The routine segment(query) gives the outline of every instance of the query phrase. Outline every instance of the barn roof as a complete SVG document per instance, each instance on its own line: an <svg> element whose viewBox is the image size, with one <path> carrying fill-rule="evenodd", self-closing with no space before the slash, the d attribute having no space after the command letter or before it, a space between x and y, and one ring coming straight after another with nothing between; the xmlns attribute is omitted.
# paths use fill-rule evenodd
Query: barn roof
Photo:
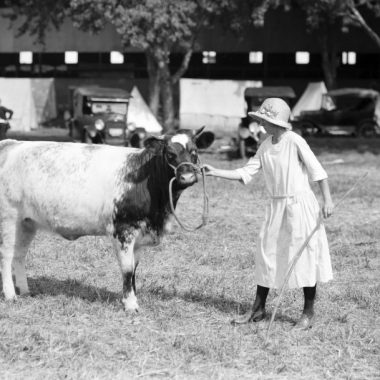
<svg viewBox="0 0 380 380"><path fill-rule="evenodd" d="M295 94L294 90L290 87L286 86L265 86L263 87L249 87L245 89L244 95L246 98L249 97L278 97L283 98L281 97L290 98L295 98Z"/></svg>
<svg viewBox="0 0 380 380"><path fill-rule="evenodd" d="M81 95L89 97L91 100L96 101L108 100L112 99L114 101L125 101L129 99L131 95L128 91L122 89L116 88L111 88L96 86L80 86L82 87L77 87L73 90L81 94Z"/></svg>

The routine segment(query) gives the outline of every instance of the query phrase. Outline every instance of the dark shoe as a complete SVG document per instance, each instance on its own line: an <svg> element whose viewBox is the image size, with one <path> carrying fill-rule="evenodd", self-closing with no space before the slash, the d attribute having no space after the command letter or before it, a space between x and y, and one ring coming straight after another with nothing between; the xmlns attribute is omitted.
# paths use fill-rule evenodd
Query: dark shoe
<svg viewBox="0 0 380 380"><path fill-rule="evenodd" d="M301 318L299 319L294 327L295 329L300 330L306 330L311 328L313 324L314 320L314 316L305 314L302 314Z"/></svg>
<svg viewBox="0 0 380 380"><path fill-rule="evenodd" d="M246 324L252 322L258 322L264 319L265 319L266 314L265 310L259 310L253 311L251 310L241 316L239 316L232 320L231 321L232 324Z"/></svg>

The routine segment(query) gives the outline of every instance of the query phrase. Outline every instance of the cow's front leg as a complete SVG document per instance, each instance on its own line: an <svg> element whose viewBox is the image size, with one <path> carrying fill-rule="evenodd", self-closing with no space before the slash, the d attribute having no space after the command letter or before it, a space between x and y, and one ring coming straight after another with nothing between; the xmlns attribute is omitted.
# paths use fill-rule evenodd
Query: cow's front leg
<svg viewBox="0 0 380 380"><path fill-rule="evenodd" d="M134 246L138 231L134 230L125 232L121 235L114 239L114 244L123 279L123 297L122 301L126 312L137 312L139 308L135 292L135 272L137 264L134 253Z"/></svg>
<svg viewBox="0 0 380 380"><path fill-rule="evenodd" d="M16 244L17 246L16 235L16 220L7 220L0 223L0 265L2 277L3 288L3 292L6 300L16 300L16 294L14 285L12 277L12 263L14 255L15 249Z"/></svg>

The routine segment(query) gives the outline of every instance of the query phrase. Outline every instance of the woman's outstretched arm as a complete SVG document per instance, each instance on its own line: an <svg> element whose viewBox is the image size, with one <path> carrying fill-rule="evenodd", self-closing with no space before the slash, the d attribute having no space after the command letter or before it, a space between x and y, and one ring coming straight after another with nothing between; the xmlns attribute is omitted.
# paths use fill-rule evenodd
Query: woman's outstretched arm
<svg viewBox="0 0 380 380"><path fill-rule="evenodd" d="M241 177L240 173L236 170L217 169L210 165L206 164L202 166L205 170L205 174L208 176L220 177L221 178L231 180L236 180L241 181Z"/></svg>

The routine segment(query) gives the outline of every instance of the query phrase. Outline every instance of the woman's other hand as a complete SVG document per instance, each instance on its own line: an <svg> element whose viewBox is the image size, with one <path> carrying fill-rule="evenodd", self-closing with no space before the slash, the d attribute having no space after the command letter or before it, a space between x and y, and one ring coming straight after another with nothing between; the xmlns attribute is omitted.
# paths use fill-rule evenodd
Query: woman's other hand
<svg viewBox="0 0 380 380"><path fill-rule="evenodd" d="M333 202L331 201L326 201L323 206L322 209L322 211L324 218L327 218L331 216L333 212L334 206Z"/></svg>

